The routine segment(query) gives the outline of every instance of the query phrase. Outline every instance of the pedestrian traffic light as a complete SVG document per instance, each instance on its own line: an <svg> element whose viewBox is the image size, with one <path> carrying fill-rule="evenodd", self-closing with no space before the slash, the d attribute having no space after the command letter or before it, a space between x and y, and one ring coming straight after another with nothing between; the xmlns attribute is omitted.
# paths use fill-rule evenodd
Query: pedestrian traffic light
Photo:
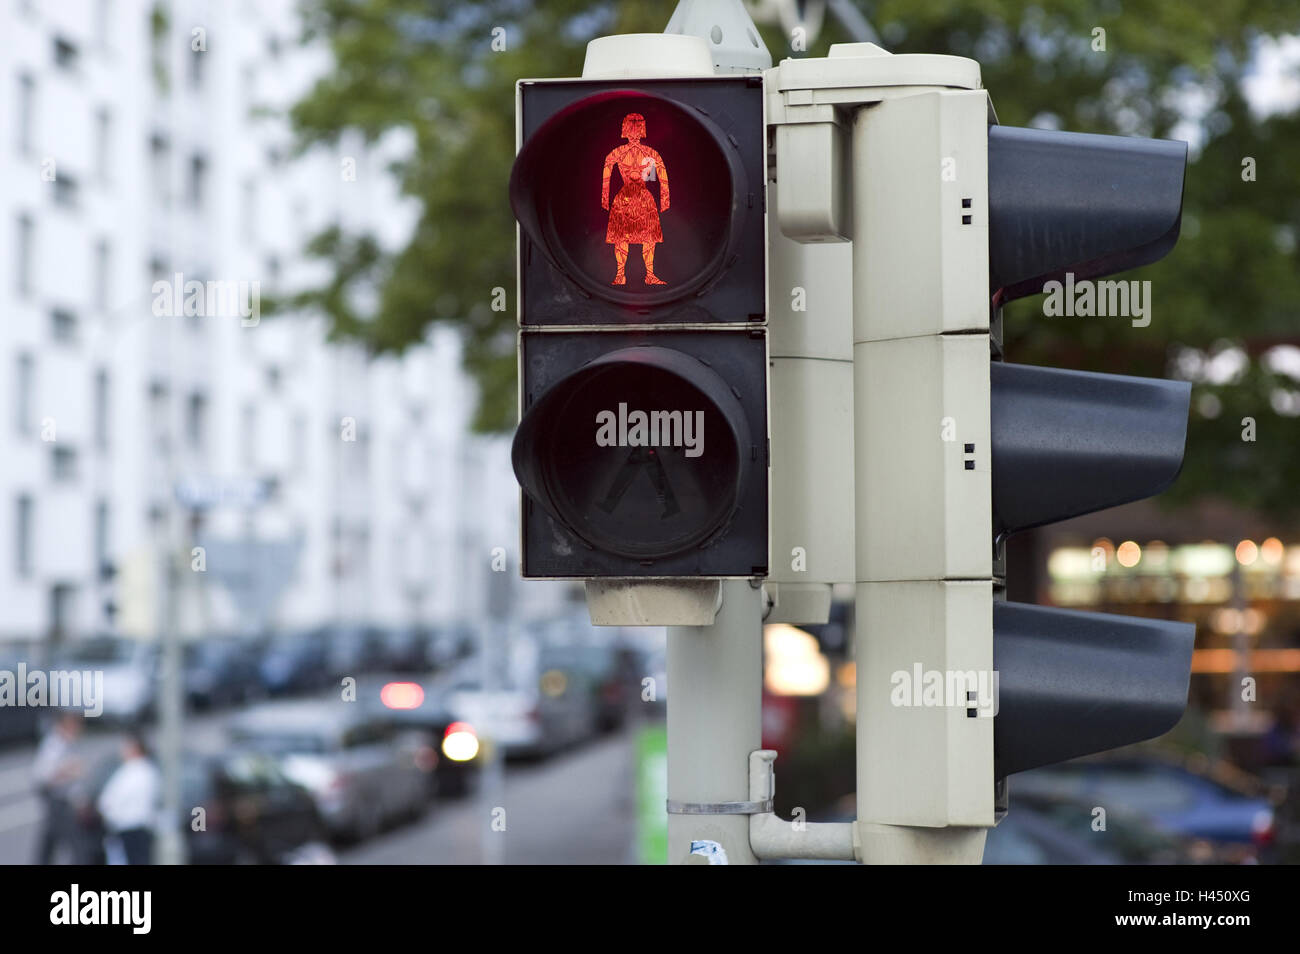
<svg viewBox="0 0 1300 954"><path fill-rule="evenodd" d="M517 90L519 150L510 181L510 200L519 225L520 423L511 452L523 494L523 574L527 577L747 577L766 574L768 489L764 102L760 76L689 79L521 81Z"/></svg>

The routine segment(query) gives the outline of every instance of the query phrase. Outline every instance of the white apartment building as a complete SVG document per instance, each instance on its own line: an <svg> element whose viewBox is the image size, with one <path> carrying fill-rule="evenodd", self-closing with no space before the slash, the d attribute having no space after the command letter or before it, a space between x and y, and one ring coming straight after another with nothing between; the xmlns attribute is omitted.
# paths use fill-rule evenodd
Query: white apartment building
<svg viewBox="0 0 1300 954"><path fill-rule="evenodd" d="M188 634L266 624L295 629L334 620L396 624L481 618L492 604L526 616L554 612L572 588L518 581L517 489L510 469L508 439L469 436L473 386L460 369L457 337L445 328L399 358L369 359L357 346L326 343L324 319L308 314L242 317L233 306L216 315L156 314L155 282L218 282L253 282L242 305L320 276L301 253L305 240L332 222L400 244L415 216L384 170L400 138L367 151L357 142L291 159L289 129L276 112L295 100L329 64L328 48L301 48L295 0L0 0L0 382L0 639L70 638L111 628L146 638L159 632L164 542L204 547L181 574L180 625ZM491 570L494 547L508 554L505 575ZM270 489L251 498L239 491L253 484Z"/></svg>

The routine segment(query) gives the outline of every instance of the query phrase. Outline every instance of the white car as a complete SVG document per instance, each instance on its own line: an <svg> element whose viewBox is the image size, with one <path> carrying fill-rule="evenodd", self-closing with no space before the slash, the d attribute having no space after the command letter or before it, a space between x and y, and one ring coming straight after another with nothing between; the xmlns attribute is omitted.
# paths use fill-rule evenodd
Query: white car
<svg viewBox="0 0 1300 954"><path fill-rule="evenodd" d="M437 765L437 754L418 732L403 732L342 700L275 703L264 705L238 718L231 727L232 741L275 755L285 775L311 792L328 827L335 836L368 838L397 820L417 818L425 809L431 788L429 776Z"/></svg>

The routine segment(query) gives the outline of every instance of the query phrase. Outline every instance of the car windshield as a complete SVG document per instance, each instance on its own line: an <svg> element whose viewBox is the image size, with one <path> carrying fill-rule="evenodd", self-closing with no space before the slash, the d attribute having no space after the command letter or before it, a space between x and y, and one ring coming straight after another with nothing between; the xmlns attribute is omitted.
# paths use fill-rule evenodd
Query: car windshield
<svg viewBox="0 0 1300 954"><path fill-rule="evenodd" d="M187 663L207 663L214 662L224 657L228 652L227 647L217 644L208 644L202 643L185 646L185 659Z"/></svg>
<svg viewBox="0 0 1300 954"><path fill-rule="evenodd" d="M118 663L130 661L138 648L125 640L94 640L68 647L59 654L62 660L70 662L95 663Z"/></svg>
<svg viewBox="0 0 1300 954"><path fill-rule="evenodd" d="M278 755L301 754L323 754L330 750L329 740L323 735L306 732L242 730L235 733L237 739L255 747L262 751Z"/></svg>

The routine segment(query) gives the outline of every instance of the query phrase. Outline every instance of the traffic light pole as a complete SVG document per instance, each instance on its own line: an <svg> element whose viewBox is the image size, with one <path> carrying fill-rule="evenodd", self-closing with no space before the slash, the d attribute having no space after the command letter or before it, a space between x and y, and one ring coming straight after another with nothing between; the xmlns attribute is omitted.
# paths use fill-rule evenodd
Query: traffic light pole
<svg viewBox="0 0 1300 954"><path fill-rule="evenodd" d="M668 861L673 864L754 864L757 860L750 846L750 815L771 810L770 803L750 802L749 755L761 746L762 627L762 589L745 580L727 580L722 583L722 604L712 626L669 626L667 635Z"/></svg>

